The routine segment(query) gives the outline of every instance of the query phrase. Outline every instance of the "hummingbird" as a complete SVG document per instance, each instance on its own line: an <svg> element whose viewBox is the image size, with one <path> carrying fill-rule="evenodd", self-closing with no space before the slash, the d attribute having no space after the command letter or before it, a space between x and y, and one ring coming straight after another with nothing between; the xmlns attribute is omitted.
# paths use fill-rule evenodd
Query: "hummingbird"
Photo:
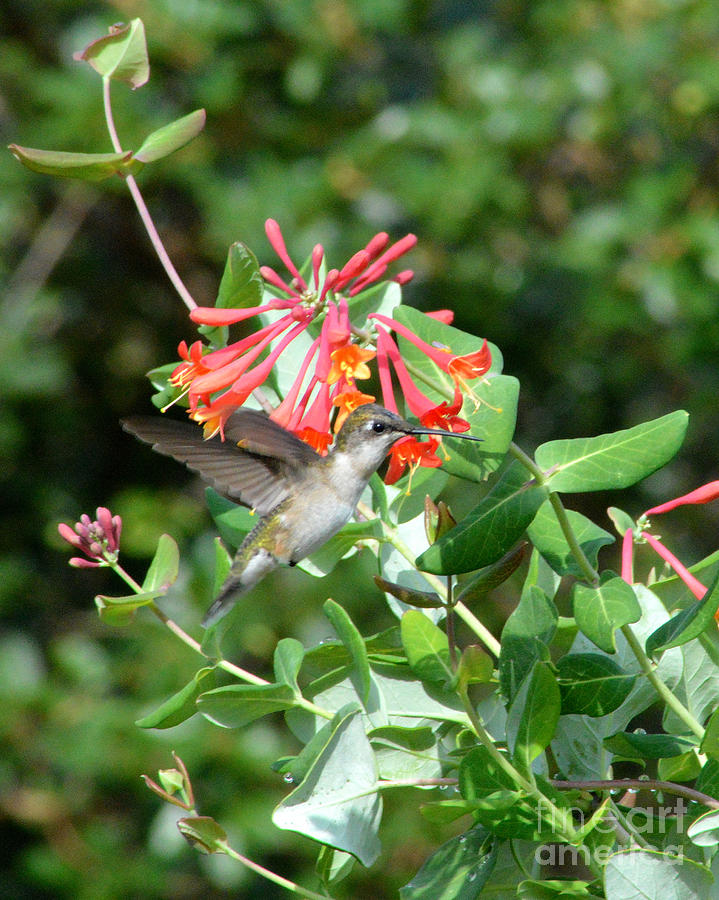
<svg viewBox="0 0 719 900"><path fill-rule="evenodd" d="M366 404L349 413L328 454L322 457L313 448L260 411L240 407L226 420L223 442L219 435L205 441L198 426L159 417L133 417L122 421L122 427L161 454L172 457L197 473L224 497L253 509L260 518L238 549L227 578L201 623L207 629L226 615L240 597L280 565L294 565L320 548L349 521L367 484L395 442L408 435L440 435L480 441L478 437L419 426L378 405Z"/></svg>

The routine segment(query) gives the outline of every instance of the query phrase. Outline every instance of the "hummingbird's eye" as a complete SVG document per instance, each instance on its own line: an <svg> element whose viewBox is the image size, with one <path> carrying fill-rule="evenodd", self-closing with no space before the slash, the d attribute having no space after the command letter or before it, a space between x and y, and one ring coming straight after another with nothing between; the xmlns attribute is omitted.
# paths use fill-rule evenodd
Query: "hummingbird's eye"
<svg viewBox="0 0 719 900"><path fill-rule="evenodd" d="M385 423L378 421L372 422L372 429L376 434L380 434L384 432L386 428Z"/></svg>

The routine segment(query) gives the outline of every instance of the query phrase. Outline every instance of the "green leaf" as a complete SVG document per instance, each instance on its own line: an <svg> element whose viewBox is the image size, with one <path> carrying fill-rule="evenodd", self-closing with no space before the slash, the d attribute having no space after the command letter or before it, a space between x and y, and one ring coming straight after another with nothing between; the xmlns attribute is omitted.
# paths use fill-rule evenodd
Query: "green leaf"
<svg viewBox="0 0 719 900"><path fill-rule="evenodd" d="M696 745L693 741L681 737L661 734L646 734L634 732L619 732L605 738L603 742L605 747L616 756L626 759L635 759L640 760L669 758L680 755L694 749Z"/></svg>
<svg viewBox="0 0 719 900"><path fill-rule="evenodd" d="M377 773L374 755L363 726L361 716L356 710L335 718L329 738L302 782L275 808L272 819L277 827L302 833L320 842L353 854L365 866L373 865L381 850L377 834L382 812L382 800L376 790Z"/></svg>
<svg viewBox="0 0 719 900"><path fill-rule="evenodd" d="M90 43L85 49L74 54L73 58L79 61L85 61L102 76L127 83L135 90L148 82L150 71L143 21L137 18L126 25L110 25L109 34Z"/></svg>
<svg viewBox="0 0 719 900"><path fill-rule="evenodd" d="M694 844L704 847L711 847L719 844L719 810L713 810L701 815L690 824L687 830L687 835Z"/></svg>
<svg viewBox="0 0 719 900"><path fill-rule="evenodd" d="M462 835L454 837L439 847L425 862L410 882L399 890L400 900L473 900L479 896L494 867L498 844L486 828L480 825Z"/></svg>
<svg viewBox="0 0 719 900"><path fill-rule="evenodd" d="M502 557L494 563L481 569L476 573L458 584L458 589L455 593L455 602L462 602L466 605L475 604L484 599L489 592L505 582L521 564L525 557L528 545L526 541L518 544Z"/></svg>
<svg viewBox="0 0 719 900"><path fill-rule="evenodd" d="M105 595L97 595L94 599L101 620L107 624L116 627L123 627L132 623L134 619L134 614L136 610L151 603L159 597L164 595L165 591L145 591L140 593L118 597L112 597Z"/></svg>
<svg viewBox="0 0 719 900"><path fill-rule="evenodd" d="M419 569L437 574L454 574L472 571L491 564L502 557L519 538L530 523L546 497L545 491L528 478L527 470L516 460L507 469L489 494L452 530L417 558L416 563Z"/></svg>
<svg viewBox="0 0 719 900"><path fill-rule="evenodd" d="M561 705L560 690L555 677L547 664L537 661L530 675L522 683L508 711L507 726L507 739L513 758L528 771L532 761L546 748L553 738L560 715Z"/></svg>
<svg viewBox="0 0 719 900"><path fill-rule="evenodd" d="M298 697L301 693L298 684L297 679L304 657L305 651L301 642L292 638L284 638L278 642L274 654L274 673L277 683L289 685Z"/></svg>
<svg viewBox="0 0 719 900"><path fill-rule="evenodd" d="M452 682L454 675L449 660L449 649L447 636L420 611L411 609L404 614L401 620L402 643L411 669L420 680L446 685Z"/></svg>
<svg viewBox="0 0 719 900"><path fill-rule="evenodd" d="M351 676L356 682L357 693L366 708L368 702L371 685L371 676L365 643L360 633L345 610L332 599L328 599L323 606L323 611L335 630L343 644L347 649L351 659Z"/></svg>
<svg viewBox="0 0 719 900"><path fill-rule="evenodd" d="M624 511L616 507L610 507L606 510L608 515L614 525L617 532L622 537L628 530L634 530L636 524L632 518Z"/></svg>
<svg viewBox="0 0 719 900"><path fill-rule="evenodd" d="M179 552L176 542L168 534L163 534L159 539L155 555L148 570L142 586L144 591L158 592L165 593L177 578L179 567Z"/></svg>
<svg viewBox="0 0 719 900"><path fill-rule="evenodd" d="M547 647L556 632L558 617L555 606L538 587L532 586L522 597L517 607L509 617L502 632L500 657L498 663L500 687L507 702L511 702L524 679L537 661L548 657Z"/></svg>
<svg viewBox="0 0 719 900"><path fill-rule="evenodd" d="M141 146L133 155L134 159L146 164L168 156L185 145L200 133L204 127L206 119L205 109L199 109L156 130L146 137Z"/></svg>
<svg viewBox="0 0 719 900"><path fill-rule="evenodd" d="M569 546L550 501L546 500L527 529L529 539L558 575L572 575L579 578L585 577L583 570L577 562ZM601 547L614 543L614 537L578 512L567 509L566 513L572 530L581 548L592 566L596 567L598 554Z"/></svg>
<svg viewBox="0 0 719 900"><path fill-rule="evenodd" d="M232 563L232 557L225 548L220 538L215 538L213 543L215 548L215 564L213 582L213 597L218 595L229 573Z"/></svg>
<svg viewBox="0 0 719 900"><path fill-rule="evenodd" d="M234 242L229 248L225 266L219 288L215 306L219 308L227 308L244 309L257 306L262 303L263 283L257 259L253 252L242 242Z"/></svg>
<svg viewBox="0 0 719 900"><path fill-rule="evenodd" d="M444 775L438 736L433 728L426 726L409 727L391 726L382 726L373 730L368 734L374 750L380 777L389 780L432 778L437 778Z"/></svg>
<svg viewBox="0 0 719 900"><path fill-rule="evenodd" d="M458 685L462 690L470 683L489 683L492 679L494 668L492 659L479 645L469 645L464 648L457 671L456 680Z"/></svg>
<svg viewBox="0 0 719 900"><path fill-rule="evenodd" d="M180 818L177 822L178 829L191 846L203 853L208 854L218 852L224 852L227 842L227 834L214 819L205 816Z"/></svg>
<svg viewBox="0 0 719 900"><path fill-rule="evenodd" d="M218 493L209 487L204 490L209 511L224 541L236 548L240 546L246 536L255 526L259 520L258 516L245 507L232 502Z"/></svg>
<svg viewBox="0 0 719 900"><path fill-rule="evenodd" d="M596 894L591 891L587 882L564 879L536 881L528 878L517 886L517 898L529 900L571 900L571 898L596 898Z"/></svg>
<svg viewBox="0 0 719 900"><path fill-rule="evenodd" d="M211 683L214 683L214 667L204 667L198 671L187 685L167 700L153 712L139 719L135 723L138 727L163 729L175 726L188 719L197 712L196 699L209 686L203 682L211 676Z"/></svg>
<svg viewBox="0 0 719 900"><path fill-rule="evenodd" d="M514 781L482 745L469 751L461 761L458 776L458 786L464 800L471 805L474 817L499 837L531 840L537 837L540 818L537 810L522 792L518 790Z"/></svg>
<svg viewBox="0 0 719 900"><path fill-rule="evenodd" d="M627 673L611 658L603 655L591 653L575 653L563 657L556 662L561 698L561 715L580 714L592 717L600 717L606 715L619 707L629 695L636 679L636 675Z"/></svg>
<svg viewBox="0 0 719 900"><path fill-rule="evenodd" d="M591 438L551 441L540 446L535 453L536 464L547 474L549 490L561 492L579 492L605 490L628 487L651 474L673 458L683 442L688 422L688 413L679 410L655 420L624 430Z"/></svg>
<svg viewBox="0 0 719 900"><path fill-rule="evenodd" d="M690 751L677 756L659 759L657 767L657 775L660 780L683 783L695 780L700 773L702 766L694 748Z"/></svg>
<svg viewBox="0 0 719 900"><path fill-rule="evenodd" d="M604 872L604 878L606 897L615 900L688 900L706 897L713 880L712 875L706 867L686 858L656 851L636 849L615 853L608 859Z"/></svg>
<svg viewBox="0 0 719 900"><path fill-rule="evenodd" d="M646 641L645 650L650 657L674 647L687 643L700 635L710 623L713 623L715 614L719 608L719 577L718 575L702 600L681 611L651 634Z"/></svg>
<svg viewBox="0 0 719 900"><path fill-rule="evenodd" d="M700 747L700 752L719 762L719 705L714 711L709 720L706 726L705 734Z"/></svg>
<svg viewBox="0 0 719 900"><path fill-rule="evenodd" d="M578 627L596 646L608 653L614 653L616 649L615 631L624 625L637 622L641 615L641 609L632 587L612 572L604 572L599 586L595 587L579 583L575 584L572 595L574 616Z"/></svg>
<svg viewBox="0 0 719 900"><path fill-rule="evenodd" d="M100 181L116 174L127 174L132 157L132 151L116 153L96 154L61 151L50 151L10 144L9 148L14 156L28 169L43 174L77 178L88 181Z"/></svg>
<svg viewBox="0 0 719 900"><path fill-rule="evenodd" d="M378 519L372 519L365 522L350 522L332 537L318 550L306 559L298 563L298 568L316 577L321 577L331 572L339 561L347 557L351 552L355 551L359 541L376 540L383 534L383 523Z"/></svg>
<svg viewBox="0 0 719 900"><path fill-rule="evenodd" d="M230 685L204 692L197 699L197 709L210 721L225 728L240 728L270 713L289 709L296 704L294 691L288 684L268 684L266 685Z"/></svg>

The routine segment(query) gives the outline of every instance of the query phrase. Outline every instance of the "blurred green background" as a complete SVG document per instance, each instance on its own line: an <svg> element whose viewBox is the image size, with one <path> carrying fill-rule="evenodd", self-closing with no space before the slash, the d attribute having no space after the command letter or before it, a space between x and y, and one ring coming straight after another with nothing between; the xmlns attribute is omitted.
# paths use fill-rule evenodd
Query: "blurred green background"
<svg viewBox="0 0 719 900"><path fill-rule="evenodd" d="M91 152L108 152L98 76L71 56L117 21L144 18L153 73L149 85L134 93L119 85L113 92L117 124L125 146L136 147L148 132L198 107L207 108L207 128L189 147L141 174L141 187L177 268L200 304L212 305L229 242L243 239L266 264L276 265L263 233L264 218L277 218L298 260L319 240L340 265L378 230L419 235L406 301L423 309L452 307L459 327L495 341L505 354L505 370L522 381L517 441L529 451L545 440L618 430L683 406L692 414L688 439L679 459L632 492L571 499L606 528L605 506L614 503L633 513L718 476L716 439L719 329L719 8L714 0L501 0L483 3L385 0L126 1L28 0L0 10L0 127L4 143ZM184 552L181 580L165 603L168 611L194 632L211 590L212 532L199 484L119 431L119 417L150 410L146 370L175 356L176 343L195 334L152 252L122 182L90 186L31 174L6 153L0 156L0 491L0 898L282 897L281 893L225 859L199 857L176 835L173 812L145 789L138 775L169 767L173 748L185 759L194 778L200 810L221 820L237 849L310 886L315 846L271 826L268 816L287 788L268 766L274 758L298 749L279 721L265 720L243 732L222 731L199 719L167 732L143 732L132 723L190 679L198 661L146 614L129 629L110 630L98 621L91 598L96 592L123 593L108 573L70 570L55 526L105 504L125 518L125 564L140 576L160 532L172 533ZM246 612L229 651L240 664L266 675L277 638L292 635L311 643L330 633L319 609L327 595L342 601L366 634L392 623L370 581L371 559L362 559L320 583L296 572L278 575ZM388 797L379 865L336 891L339 897L392 897L448 832L422 822L415 797ZM716 547L717 509L678 510L663 528L671 547L689 564ZM501 593L489 620L514 602L511 585Z"/></svg>

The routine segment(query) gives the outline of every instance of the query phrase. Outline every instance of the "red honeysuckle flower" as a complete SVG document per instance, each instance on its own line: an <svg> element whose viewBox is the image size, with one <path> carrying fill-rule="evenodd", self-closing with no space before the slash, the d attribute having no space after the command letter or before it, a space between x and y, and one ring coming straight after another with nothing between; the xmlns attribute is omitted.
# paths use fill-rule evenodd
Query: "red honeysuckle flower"
<svg viewBox="0 0 719 900"><path fill-rule="evenodd" d="M691 574L688 570L662 543L659 539L644 530L641 536L648 542L661 558L667 562L698 600L702 599L706 593L707 589L702 583Z"/></svg>
<svg viewBox="0 0 719 900"><path fill-rule="evenodd" d="M463 404L463 398L459 386L455 384L455 390L452 403L445 401L429 410L419 417L421 424L429 428L439 428L455 433L462 433L470 430L470 423L458 416Z"/></svg>
<svg viewBox="0 0 719 900"><path fill-rule="evenodd" d="M365 380L371 377L371 372L366 363L376 357L376 350L360 348L357 344L350 343L331 352L332 367L327 377L327 382L331 385L343 378L350 383L357 379Z"/></svg>
<svg viewBox="0 0 719 900"><path fill-rule="evenodd" d="M393 319L378 313L371 313L367 318L380 322L409 341L420 350L441 369L449 374L457 382L462 383L466 379L479 377L487 372L491 365L491 352L485 339L479 350L469 354L461 355L454 355L450 348L433 346L424 341L405 326Z"/></svg>
<svg viewBox="0 0 719 900"><path fill-rule="evenodd" d="M719 481L712 481L686 494L651 508L644 513L644 516L655 515L670 511L679 506L689 504L703 504L719 498Z"/></svg>
<svg viewBox="0 0 719 900"><path fill-rule="evenodd" d="M431 467L439 467L442 463L441 459L434 454L439 444L439 440L431 435L427 441L420 441L412 435L408 435L393 445L390 451L390 460L384 482L389 485L396 483L404 472L405 468L409 465L412 473L418 466Z"/></svg>

